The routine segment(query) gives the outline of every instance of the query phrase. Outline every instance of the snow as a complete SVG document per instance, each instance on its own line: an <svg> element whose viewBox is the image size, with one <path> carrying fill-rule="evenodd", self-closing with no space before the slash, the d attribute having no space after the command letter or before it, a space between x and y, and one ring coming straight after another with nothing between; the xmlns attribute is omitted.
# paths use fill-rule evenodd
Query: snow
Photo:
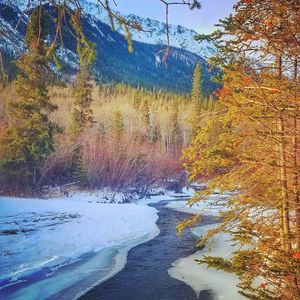
<svg viewBox="0 0 300 300"><path fill-rule="evenodd" d="M197 35L197 32L191 29L178 25L169 24L170 45L199 55L203 57L209 57L215 54L215 50L211 43L206 41L200 43L193 38ZM166 45L166 23L147 18L143 18L133 14L125 15L115 10L116 14L121 16L127 20L138 23L143 29L143 31L138 31L134 29L130 30L133 40L149 44L160 45ZM97 0L82 0L81 4L86 14L90 14L95 20L99 20L110 26L111 22L107 12L97 4ZM115 30L124 36L123 26L115 22Z"/></svg>
<svg viewBox="0 0 300 300"><path fill-rule="evenodd" d="M222 200L227 199L225 198L229 196L226 194L213 194L209 196L207 200L196 203L191 206L189 205L187 201L185 201L169 202L166 206L166 207L172 209L186 213L207 215L218 216L221 211L224 211L224 208L220 206L215 205L215 200Z"/></svg>
<svg viewBox="0 0 300 300"><path fill-rule="evenodd" d="M11 26L10 24L0 17L0 26L1 30L3 27L3 32L1 32L0 37L0 49L14 58L18 57L22 51L23 49L23 45L22 38L16 29Z"/></svg>
<svg viewBox="0 0 300 300"><path fill-rule="evenodd" d="M179 199L189 199L193 196L195 192L192 188L188 188L184 187L182 191L182 193L176 193L172 191L165 191L164 189L164 194L156 196L152 196L148 198L144 198L138 201L138 204L141 205L145 205L158 203L161 201L168 201L168 204L166 205L172 205L169 203L173 203L175 204L178 200Z"/></svg>
<svg viewBox="0 0 300 300"><path fill-rule="evenodd" d="M246 299L238 293L238 289L236 286L239 281L237 276L235 275L211 268L207 268L207 266L203 264L198 264L194 261L197 259L202 259L204 255L215 256L219 256L225 258L229 258L235 249L231 244L229 234L218 234L209 240L205 248L187 257L178 260L174 262L168 272L171 277L184 282L193 288L198 297L202 290L212 290L216 299L235 300ZM225 195L215 194L210 196L206 202L202 202L197 206L189 207L186 201L174 202L168 203L166 207L182 212L194 214L204 214L217 216L219 209L211 205L213 199L223 197ZM214 224L209 224L192 229L192 233L198 237L205 235L207 231L217 226Z"/></svg>
<svg viewBox="0 0 300 300"><path fill-rule="evenodd" d="M215 299L228 299L233 300L246 299L238 293L238 289L236 286L239 281L237 276L235 275L211 268L207 268L207 266L203 264L198 264L194 261L197 259L202 259L203 255L216 256L220 256L225 258L229 258L234 248L231 245L229 240L230 236L226 234L219 234L210 241L212 248L207 246L203 249L185 258L180 259L173 263L173 267L168 270L169 275L174 278L182 281L192 287L197 295L198 297L202 290L212 290L214 293ZM194 229L193 233L199 237L204 234L209 230L215 227L217 225L206 225Z"/></svg>
<svg viewBox="0 0 300 300"><path fill-rule="evenodd" d="M0 279L1 286L13 284L39 270L47 267L54 272L64 266L71 265L82 255L88 253L96 254L105 248L108 253L115 253L111 257L111 268L108 268L106 273L101 275L103 280L117 272L124 267L128 251L133 247L154 237L160 233L156 223L158 217L155 209L144 205L126 204L114 204L100 203L95 195L81 193L69 198L46 199L48 200L38 199L0 197L0 246L1 250L0 265L1 270ZM45 295L51 296L51 293L60 291L84 276L88 279L89 268L85 270L83 266L73 272L69 277L63 274L39 281L18 291L19 295L31 295L39 290ZM99 265L97 271L94 267L90 268L91 275L104 270ZM49 281L56 284L54 290ZM31 299L40 299L40 295L37 295ZM85 287L90 287L95 278ZM18 299L18 292L12 298Z"/></svg>
<svg viewBox="0 0 300 300"><path fill-rule="evenodd" d="M195 191L191 188L184 188L181 194L170 192L140 200L137 204L120 204L124 199L122 194L117 193L112 196L109 191L105 190L93 193L85 192L77 192L67 197L44 199L34 199L10 197L0 197L0 246L1 250L0 263L1 272L0 277L0 298L7 299L36 299L47 298L63 300L77 298L88 290L111 277L124 268L129 250L134 247L153 238L159 234L159 230L156 224L158 217L156 209L149 207L149 203L157 203L163 200L169 201L167 205L168 208L189 213L203 213L216 215L217 211L204 204L190 208L180 199L187 199L193 196ZM237 276L212 269L207 269L206 265L199 265L194 261L205 255L215 255L229 257L233 249L230 244L228 235L224 234L214 237L212 250L208 247L173 263L173 267L168 270L170 276L184 282L192 287L197 295L203 290L212 289L218 299L225 299L238 300L243 298L237 293L236 285L238 281ZM205 225L192 230L193 234L200 236L216 225ZM212 199L223 196L216 194L209 197L208 205ZM113 200L120 203L110 203Z"/></svg>

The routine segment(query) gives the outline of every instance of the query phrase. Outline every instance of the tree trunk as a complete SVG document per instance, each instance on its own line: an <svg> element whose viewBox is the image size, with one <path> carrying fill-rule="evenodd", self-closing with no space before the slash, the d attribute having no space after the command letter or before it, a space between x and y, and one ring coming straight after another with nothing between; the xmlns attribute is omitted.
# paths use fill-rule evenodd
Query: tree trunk
<svg viewBox="0 0 300 300"><path fill-rule="evenodd" d="M281 222L281 227L283 249L288 252L291 252L292 249L290 239L290 220L289 209L290 211L288 195L287 172L287 162L285 146L285 136L284 127L283 108L279 108L281 109L279 113L277 124L279 143L279 154L278 152L279 158L279 165L280 167L279 174L281 189ZM282 54L278 54L276 62L277 66L278 77L279 81L282 77Z"/></svg>
<svg viewBox="0 0 300 300"><path fill-rule="evenodd" d="M299 160L298 156L299 148L299 131L298 126L299 126L297 118L298 118L298 110L299 108L296 101L295 102L296 105L295 110L293 122L293 142L292 140L293 148L293 184L294 202L296 214L296 238L297 248L299 252L300 250L300 202L299 181L300 177L299 170L299 164L298 160ZM298 71L297 58L295 58L294 63L294 81L296 85L297 85L297 77ZM297 86L295 88L295 99L298 95L297 94Z"/></svg>
<svg viewBox="0 0 300 300"><path fill-rule="evenodd" d="M290 233L290 228L289 203L288 194L287 175L286 166L287 168L287 163L285 149L284 129L282 113L280 115L278 122L278 129L280 141L279 144L279 154L280 176L281 191L282 199L282 203L281 210L283 231L284 247L285 251L291 252Z"/></svg>

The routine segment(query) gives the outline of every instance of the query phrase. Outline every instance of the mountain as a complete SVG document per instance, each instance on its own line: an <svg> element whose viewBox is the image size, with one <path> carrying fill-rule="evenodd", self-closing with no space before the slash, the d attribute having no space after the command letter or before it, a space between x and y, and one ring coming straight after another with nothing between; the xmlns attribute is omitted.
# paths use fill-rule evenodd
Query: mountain
<svg viewBox="0 0 300 300"><path fill-rule="evenodd" d="M168 58L167 67L162 64L158 63L162 54L156 54L165 48L159 41L159 31L157 26L156 32L153 31L150 44L150 36L148 42L133 40L134 53L129 53L125 37L121 34L121 30L118 26L113 32L108 24L108 17L104 14L95 14L95 5L87 1L83 1L84 7L86 12L82 19L82 25L87 38L96 45L96 49L98 54L94 68L97 76L100 81L105 83L112 82L124 82L133 85L139 85L148 88L156 87L166 90L185 92L191 91L191 81L194 68L197 62L200 61L203 68L203 84L206 95L208 94L216 87L210 80L211 75L208 69L208 66L204 58L198 54L188 51L183 47L192 47L187 41L187 39L183 39L181 48L172 47ZM8 60L16 59L24 49L23 41L26 29L28 18L20 9L15 6L7 4L7 1L0 0L0 24L1 28L5 28L4 33L0 37L0 48L3 53L5 62L9 70L14 70L14 66L8 63ZM76 72L78 67L76 51L76 41L69 29L64 28L63 32L64 48L60 48L58 56L62 62L63 69L59 72L71 74ZM49 16L48 27L50 36L54 36L55 26ZM45 6L49 15L55 18L57 12L55 8L50 6ZM156 26L154 20L141 19L145 26ZM188 30L184 29L178 36L188 36ZM176 36L175 31L176 26L171 28L172 35ZM161 32L161 40L165 34ZM139 39L135 35L133 39ZM67 15L67 23L69 19Z"/></svg>
<svg viewBox="0 0 300 300"><path fill-rule="evenodd" d="M141 25L144 30L140 32L136 30L130 30L133 40L149 44L159 45L163 47L166 45L166 23L148 18L143 18L134 14L125 15L118 12L114 12L118 15L129 21L135 22ZM215 51L211 43L204 41L200 43L193 38L199 33L193 30L180 25L175 25L169 24L170 45L199 55L205 58L211 56ZM106 11L102 10L99 10L99 6L95 3L98 0L81 0L81 4L85 12L93 16L108 25L110 25L110 20ZM116 22L115 27L116 31L123 34L123 27Z"/></svg>

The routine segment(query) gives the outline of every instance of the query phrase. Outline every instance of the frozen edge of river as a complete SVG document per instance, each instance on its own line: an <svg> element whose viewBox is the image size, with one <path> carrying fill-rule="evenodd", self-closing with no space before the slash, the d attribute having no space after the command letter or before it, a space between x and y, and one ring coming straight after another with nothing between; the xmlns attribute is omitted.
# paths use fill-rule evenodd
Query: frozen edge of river
<svg viewBox="0 0 300 300"><path fill-rule="evenodd" d="M215 299L234 300L239 300L246 299L238 293L237 285L239 281L236 275L224 272L220 270L209 268L205 265L198 264L195 260L203 258L204 255L216 256L220 256L225 258L230 256L234 248L229 241L230 237L228 234L219 234L214 237L214 239L209 241L209 247L207 244L204 249L200 250L189 256L178 260L174 262L168 272L170 276L187 284L193 289L198 297L202 290L212 290L214 295ZM194 214L201 213L204 211L209 214L209 208L205 209L202 204L200 207L188 207L185 201L182 202L168 203L166 207L181 212ZM192 230L192 233L198 237L202 236L209 230L215 227L215 224L210 224L197 227ZM216 215L216 211L214 209L210 214L212 215Z"/></svg>
<svg viewBox="0 0 300 300"><path fill-rule="evenodd" d="M120 245L120 247L118 251L118 253L115 257L115 264L114 266L108 274L100 279L88 288L86 290L82 291L76 295L75 294L74 300L78 299L89 291L103 282L111 278L118 273L123 270L127 262L128 252L135 247L142 244L147 242L153 239L160 234L160 230L156 225L156 228L150 233L145 236L128 241L122 245Z"/></svg>
<svg viewBox="0 0 300 300"><path fill-rule="evenodd" d="M160 233L156 224L158 217L157 211L153 208L143 205L90 203L89 197L85 195L75 199L65 198L44 200L40 199L29 199L13 197L0 197L0 229L2 233L0 244L1 248L0 265L3 272L0 277L0 298L3 296L15 299L26 294L30 295L29 299L40 299L57 294L71 286L76 282L81 282L78 278L82 278L82 291L92 286L95 282L99 282L99 277L92 278L90 274L95 274L97 267L88 264L88 260L97 256L101 258L101 249L112 249L115 257L108 254L109 250L106 251L106 257L110 258L108 267L103 259L100 268L106 269L105 278L113 275L122 269L126 262L128 250L153 238ZM85 277L90 277L89 284L83 286ZM89 266L88 270L83 269L84 265ZM80 269L82 273L76 272L76 268ZM16 232L10 235L9 232ZM64 272L70 277L69 279Z"/></svg>

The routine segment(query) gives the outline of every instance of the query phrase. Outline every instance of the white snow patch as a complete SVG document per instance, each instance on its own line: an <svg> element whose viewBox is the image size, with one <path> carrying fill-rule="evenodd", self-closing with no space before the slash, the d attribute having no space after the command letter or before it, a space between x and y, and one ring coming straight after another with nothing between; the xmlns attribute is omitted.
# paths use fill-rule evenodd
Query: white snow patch
<svg viewBox="0 0 300 300"><path fill-rule="evenodd" d="M230 257L233 249L229 241L230 236L226 234L221 234L214 237L214 238L211 242L213 248L207 247L185 258L180 259L173 263L173 267L168 270L169 275L174 278L182 281L192 287L197 295L198 297L202 290L212 290L214 293L215 299L233 300L246 299L238 293L238 289L236 286L238 283L238 278L236 275L209 268L205 265L196 263L195 259L202 259L203 255L216 256L220 256L226 258ZM204 235L209 230L217 225L206 225L194 229L193 233L198 236Z"/></svg>
<svg viewBox="0 0 300 300"><path fill-rule="evenodd" d="M224 194L211 194L208 199L204 201L200 201L190 206L187 201L182 201L170 202L165 206L168 208L182 212L186 213L195 214L209 215L218 216L220 212L224 211L225 209L224 207L220 205L216 205L215 202L217 200L222 200L222 202L230 195Z"/></svg>
<svg viewBox="0 0 300 300"><path fill-rule="evenodd" d="M182 193L176 193L172 191L164 191L164 195L152 196L148 198L144 198L138 201L138 204L141 205L145 205L158 203L161 201L166 201L170 202L166 205L169 205L173 200L174 204L180 199L189 199L193 196L195 192L192 188L188 188L184 187L182 191Z"/></svg>
<svg viewBox="0 0 300 300"><path fill-rule="evenodd" d="M47 298L72 299L78 297L94 286L110 278L123 269L126 263L128 251L132 248L157 236L159 232L156 222L158 218L156 210L147 205L151 203L157 203L163 200L169 201L188 198L194 195L194 190L185 188L181 194L158 189L152 191L160 195L140 200L135 204L121 204L124 200L124 195L120 193L114 193L108 190L104 190L93 192L72 192L68 196L45 199L34 199L11 197L0 197L0 266L1 270L0 279L0 291L6 293L6 299L36 299ZM26 281L33 276L24 287L19 285ZM10 293L10 286L14 286Z"/></svg>
<svg viewBox="0 0 300 300"><path fill-rule="evenodd" d="M197 259L202 259L204 255L215 256L219 256L225 258L229 258L234 250L234 248L230 242L230 235L226 234L217 234L214 238L210 239L207 246L203 249L185 258L181 258L173 263L173 267L168 270L169 275L174 278L184 282L193 288L198 297L202 290L212 290L216 299L235 300L246 299L238 293L238 289L236 286L239 281L237 276L235 275L211 268L207 268L207 266L203 264L199 264L194 261ZM166 207L182 212L194 214L201 214L205 213L211 215L218 215L219 210L212 206L211 201L213 198L225 196L218 194L214 194L206 201L191 207L188 206L186 201L174 202L168 203ZM205 235L207 231L217 226L216 224L202 226L192 229L193 234L199 237Z"/></svg>
<svg viewBox="0 0 300 300"><path fill-rule="evenodd" d="M158 217L155 209L144 205L126 204L111 204L97 203L99 198L95 195L90 195L82 193L69 198L51 199L44 200L40 199L15 198L9 197L0 197L0 247L1 251L0 262L1 273L0 280L10 279L12 283L24 276L36 271L43 267L56 267L70 264L75 259L86 253L96 253L102 249L114 248L113 265L105 275L103 280L119 271L124 267L128 251L133 247L154 237L160 233L156 223ZM36 290L32 287L43 287L43 293L57 292L88 274L89 270L94 273L96 268L90 268L85 272L77 270L77 276L69 276L69 281L65 275L60 280L56 277L39 281L24 289L18 291L23 294L26 290L29 295ZM54 290L50 288L49 281L57 283Z"/></svg>

